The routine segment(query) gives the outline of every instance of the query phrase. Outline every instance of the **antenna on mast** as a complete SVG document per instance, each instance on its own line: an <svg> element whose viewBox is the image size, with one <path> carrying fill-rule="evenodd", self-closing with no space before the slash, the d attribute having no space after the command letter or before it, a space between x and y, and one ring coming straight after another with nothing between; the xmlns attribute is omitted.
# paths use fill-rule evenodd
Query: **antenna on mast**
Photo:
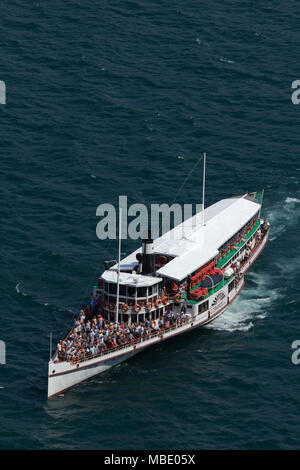
<svg viewBox="0 0 300 470"><path fill-rule="evenodd" d="M204 215L205 199L205 187L206 169L206 153L204 153L203 158L204 158L203 167L203 180L202 197L202 225L205 225Z"/></svg>

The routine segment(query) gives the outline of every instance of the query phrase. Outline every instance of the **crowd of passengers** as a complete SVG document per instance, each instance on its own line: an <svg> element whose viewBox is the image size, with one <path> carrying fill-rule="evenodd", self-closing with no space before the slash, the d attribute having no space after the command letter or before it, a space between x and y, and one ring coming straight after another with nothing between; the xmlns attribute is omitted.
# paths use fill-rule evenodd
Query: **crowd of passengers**
<svg viewBox="0 0 300 470"><path fill-rule="evenodd" d="M173 326L180 326L185 318L185 309L183 308L180 314L176 314L169 310L164 313L161 319L151 320L146 320L143 322L137 322L130 325L126 322L115 323L104 319L101 313L94 314L98 307L97 299L92 297L89 306L82 309L78 318L74 319L74 326L71 332L65 340L61 340L58 344L58 360L75 361L88 356L98 354L126 344L132 344L140 338L148 336L162 330L168 329Z"/></svg>

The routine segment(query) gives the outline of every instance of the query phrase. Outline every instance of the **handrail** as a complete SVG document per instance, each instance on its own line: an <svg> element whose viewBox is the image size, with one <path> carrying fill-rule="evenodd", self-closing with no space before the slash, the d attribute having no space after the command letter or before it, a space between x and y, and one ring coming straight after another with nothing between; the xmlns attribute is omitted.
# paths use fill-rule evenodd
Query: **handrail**
<svg viewBox="0 0 300 470"><path fill-rule="evenodd" d="M137 338L132 342L130 341L116 347L107 349L107 350L94 354L85 355L82 357L77 359L65 361L72 364L76 364L82 362L102 356L104 356L112 353L129 347L133 347L138 344L147 340L152 339L158 336L160 336L168 332L183 326L194 320L195 315L190 318L185 320L180 320L180 324L167 328L163 327L156 331L150 333L139 338ZM54 359L57 354L55 352ZM62 360L57 362L63 362Z"/></svg>
<svg viewBox="0 0 300 470"><path fill-rule="evenodd" d="M174 294L169 294L169 300L167 303L163 304L164 306L165 307L166 307L171 304L173 300L172 295L175 296L175 292ZM74 331L75 329L75 326L74 325L67 335L64 340L65 342L69 337ZM53 362L58 355L58 350L57 348L51 359ZM102 352L97 354L103 354L109 352L110 352L113 350L121 347L122 348L123 346L123 345L121 346L116 347L118 348L112 348L107 351ZM127 344L126 342L125 344Z"/></svg>
<svg viewBox="0 0 300 470"><path fill-rule="evenodd" d="M125 349L129 347L133 347L138 344L164 334L180 327L193 321L192 318L185 321L182 321L180 325L167 328L164 327L157 331L153 333L153 332L142 337L136 339L132 342L128 342L123 344L123 345L108 349L99 353L86 356L72 362L76 364L80 362L84 362L88 360L96 358L100 356L104 356L120 350ZM69 362L71 361L66 361Z"/></svg>

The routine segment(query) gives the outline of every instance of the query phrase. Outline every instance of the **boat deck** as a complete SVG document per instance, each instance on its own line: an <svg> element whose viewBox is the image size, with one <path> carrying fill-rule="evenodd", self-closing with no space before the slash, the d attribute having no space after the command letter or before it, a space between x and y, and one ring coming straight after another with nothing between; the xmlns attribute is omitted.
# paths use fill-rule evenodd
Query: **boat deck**
<svg viewBox="0 0 300 470"><path fill-rule="evenodd" d="M218 263L216 267L220 269L224 267L238 252L248 241L257 230L260 225L260 220L259 218L253 227L245 236L242 241L236 244L236 246L225 255L224 255ZM207 294L201 300L207 299L212 295L232 281L235 275L233 275L227 279L221 280L219 284L209 289ZM187 299L187 293L184 293L184 300L192 304L199 303L199 300ZM191 292L195 290L201 286L201 282L196 285L190 290Z"/></svg>
<svg viewBox="0 0 300 470"><path fill-rule="evenodd" d="M218 291L229 283L234 277L234 275L233 275L228 279L224 279L224 283L222 278L221 282L212 288L208 289L208 293L202 299L198 300L187 299L187 293L185 292L183 298L184 296L184 300L189 303L196 304L201 300L209 298L210 296ZM191 289L191 292L200 287L201 283L201 282L195 286Z"/></svg>
<svg viewBox="0 0 300 470"><path fill-rule="evenodd" d="M223 257L221 259L218 263L217 266L219 268L223 268L232 257L244 246L259 227L260 225L260 221L259 218L251 230L247 233L243 239L243 241L239 242L236 246Z"/></svg>

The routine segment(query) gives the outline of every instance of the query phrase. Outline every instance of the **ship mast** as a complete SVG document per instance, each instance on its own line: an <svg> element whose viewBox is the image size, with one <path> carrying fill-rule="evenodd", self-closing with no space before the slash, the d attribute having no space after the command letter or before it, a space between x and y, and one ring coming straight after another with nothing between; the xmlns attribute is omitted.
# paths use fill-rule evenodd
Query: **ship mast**
<svg viewBox="0 0 300 470"><path fill-rule="evenodd" d="M205 197L205 187L206 169L206 153L204 153L203 171L203 180L202 197L202 225L205 225L204 215Z"/></svg>
<svg viewBox="0 0 300 470"><path fill-rule="evenodd" d="M119 208L119 237L118 256L118 262L117 281L117 293L116 302L115 319L115 323L118 323L119 307L119 289L120 271L120 267L121 247L121 234L122 214L122 208Z"/></svg>

